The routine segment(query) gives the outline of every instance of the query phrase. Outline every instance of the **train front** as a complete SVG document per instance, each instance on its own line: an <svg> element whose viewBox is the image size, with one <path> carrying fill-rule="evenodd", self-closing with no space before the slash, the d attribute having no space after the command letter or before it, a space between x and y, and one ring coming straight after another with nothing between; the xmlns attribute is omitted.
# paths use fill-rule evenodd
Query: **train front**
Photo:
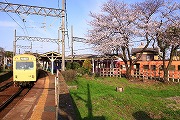
<svg viewBox="0 0 180 120"><path fill-rule="evenodd" d="M26 54L20 54L22 55L17 55L13 57L13 80L15 85L20 86L28 86L34 84L34 82L35 82L37 78L36 67L36 57L32 55Z"/></svg>

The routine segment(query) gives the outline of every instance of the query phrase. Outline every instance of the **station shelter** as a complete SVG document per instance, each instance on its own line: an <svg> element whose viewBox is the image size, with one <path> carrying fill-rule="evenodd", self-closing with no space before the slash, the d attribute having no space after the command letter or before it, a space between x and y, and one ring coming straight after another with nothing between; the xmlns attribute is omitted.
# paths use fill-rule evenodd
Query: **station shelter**
<svg viewBox="0 0 180 120"><path fill-rule="evenodd" d="M56 52L52 51L51 52L47 52L43 54L40 55L39 59L41 62L44 70L51 71L52 74L56 72L57 69L59 69L60 71L61 67L62 59L62 55Z"/></svg>

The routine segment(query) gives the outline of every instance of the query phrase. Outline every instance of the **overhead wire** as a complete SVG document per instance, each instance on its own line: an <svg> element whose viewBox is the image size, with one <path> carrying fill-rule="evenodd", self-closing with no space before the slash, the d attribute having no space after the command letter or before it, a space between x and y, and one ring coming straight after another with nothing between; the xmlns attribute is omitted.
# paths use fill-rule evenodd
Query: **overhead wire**
<svg viewBox="0 0 180 120"><path fill-rule="evenodd" d="M26 28L27 28L25 24L25 19L22 19L20 15L17 13L16 13L21 20L22 20L24 24L24 28L13 18L10 14L6 12L18 25L22 28L25 35L26 35L27 32L27 36L28 34L28 32ZM4 1L7 3L10 3L6 0ZM25 31L24 29L25 27ZM26 33L25 32L26 29ZM11 6L11 8L12 8L12 7Z"/></svg>

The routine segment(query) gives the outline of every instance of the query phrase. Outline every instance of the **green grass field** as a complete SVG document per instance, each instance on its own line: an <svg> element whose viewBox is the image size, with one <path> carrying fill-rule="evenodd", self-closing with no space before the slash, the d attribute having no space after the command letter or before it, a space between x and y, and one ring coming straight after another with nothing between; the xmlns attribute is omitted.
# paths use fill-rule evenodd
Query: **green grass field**
<svg viewBox="0 0 180 120"><path fill-rule="evenodd" d="M79 89L75 90L70 90L70 93L75 103L78 119L91 120L149 120L176 120L180 119L180 84L167 85L160 83L151 84L140 82L136 83L130 82L123 78L112 78L108 77L104 78L99 77L94 79L77 78L77 80L72 82L68 82L68 85L77 85ZM121 92L117 92L115 87L123 87L125 91Z"/></svg>

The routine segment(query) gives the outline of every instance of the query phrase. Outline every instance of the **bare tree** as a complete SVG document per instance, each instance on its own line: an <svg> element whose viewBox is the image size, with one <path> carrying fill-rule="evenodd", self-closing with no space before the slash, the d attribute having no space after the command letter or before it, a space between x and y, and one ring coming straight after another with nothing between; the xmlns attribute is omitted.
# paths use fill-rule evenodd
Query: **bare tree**
<svg viewBox="0 0 180 120"><path fill-rule="evenodd" d="M93 28L87 33L89 38L87 42L91 44L93 44L97 51L104 53L111 53L115 51L116 51L116 54L120 55L120 56L124 62L126 67L126 76L127 78L131 78L131 70L134 64L139 60L142 55L143 51L147 48L151 41L152 41L155 34L155 28L158 26L154 20L155 17L159 9L162 5L163 2L160 0L149 0L144 2L138 3L135 4L131 6L123 2L119 2L116 0L109 0L109 1L103 4L102 7L102 13L96 14L98 13L91 13L90 16L94 19L90 22L90 26ZM146 44L142 50L140 55L135 59L132 60L131 55L130 47L130 43L134 41L137 37L140 37L146 41Z"/></svg>

